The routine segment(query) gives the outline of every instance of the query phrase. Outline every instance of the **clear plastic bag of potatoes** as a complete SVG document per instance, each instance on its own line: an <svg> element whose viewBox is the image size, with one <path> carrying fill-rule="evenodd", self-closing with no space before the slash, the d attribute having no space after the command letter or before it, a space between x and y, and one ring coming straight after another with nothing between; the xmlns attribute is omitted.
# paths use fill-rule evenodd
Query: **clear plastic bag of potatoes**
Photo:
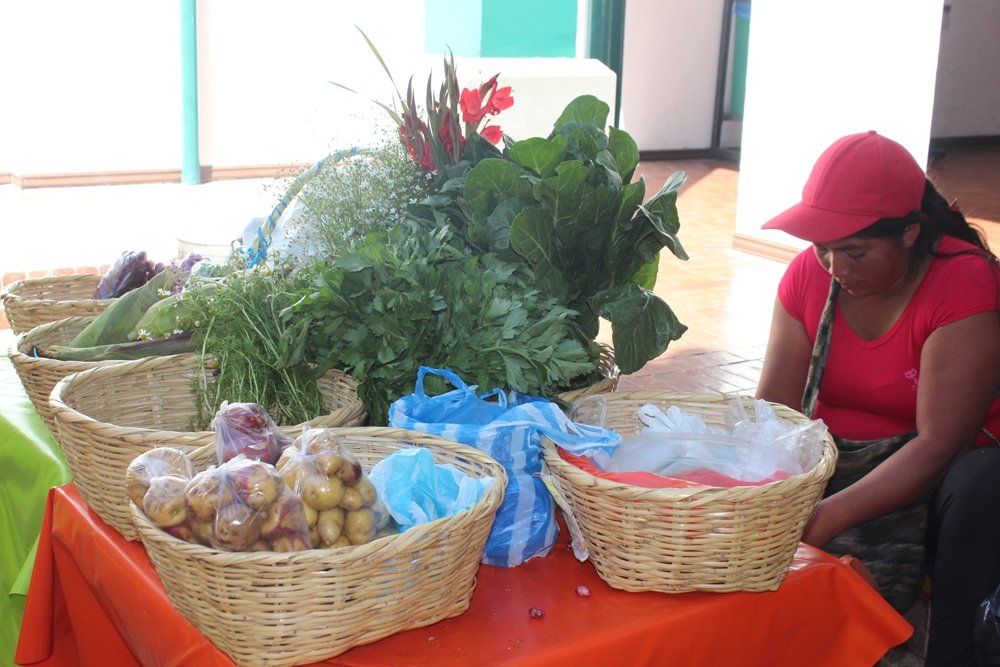
<svg viewBox="0 0 1000 667"><path fill-rule="evenodd" d="M291 489L302 499L313 545L319 548L333 548L365 544L384 534L395 532L389 520L389 515L376 490L358 461L351 457L331 429L306 427L292 446L285 449L276 467L286 486Z"/></svg>

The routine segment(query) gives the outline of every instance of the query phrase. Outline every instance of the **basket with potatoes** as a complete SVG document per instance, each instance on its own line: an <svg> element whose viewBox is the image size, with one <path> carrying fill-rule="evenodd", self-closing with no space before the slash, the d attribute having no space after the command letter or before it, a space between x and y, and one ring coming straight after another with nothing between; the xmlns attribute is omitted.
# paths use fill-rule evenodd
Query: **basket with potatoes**
<svg viewBox="0 0 1000 667"><path fill-rule="evenodd" d="M192 457L173 447L159 447L140 454L126 469L125 482L128 496L155 526L180 539L225 551L297 551L314 548L360 545L372 541L381 529L383 535L394 533L385 507L378 500L378 493L358 461L345 451L338 437L326 428L306 428L298 438L282 449L276 465L256 456L260 451L252 447L238 452L230 445L215 450L226 454L218 463L196 472L195 461L205 457L197 452Z"/></svg>
<svg viewBox="0 0 1000 667"><path fill-rule="evenodd" d="M305 428L280 454L275 464L249 457L245 451L221 461L218 447L207 446L189 453L165 446L141 454L129 465L125 476L132 520L172 603L192 624L238 664L291 665L323 660L406 629L421 627L465 612L470 602L483 549L506 484L506 475L499 463L476 449L435 436L391 428L356 427L352 428ZM368 475L374 466L394 452L415 447L429 449L438 464L453 466L467 476L492 480L482 498L466 510L398 532Z"/></svg>

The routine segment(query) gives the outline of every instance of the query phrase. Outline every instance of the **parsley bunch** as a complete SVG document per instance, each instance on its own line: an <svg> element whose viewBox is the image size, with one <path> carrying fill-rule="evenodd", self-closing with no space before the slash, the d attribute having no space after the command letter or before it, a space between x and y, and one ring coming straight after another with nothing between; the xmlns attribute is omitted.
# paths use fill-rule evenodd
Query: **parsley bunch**
<svg viewBox="0 0 1000 667"><path fill-rule="evenodd" d="M383 235L373 235L329 265L318 263L307 268L313 290L290 309L295 321L311 323L306 355L318 363L318 372L330 367L342 368L360 382L359 392L369 409L371 424L385 424L390 403L412 391L420 365L451 369L467 382L487 391L496 387L546 396L597 380L599 349L575 325L575 313L532 286L534 278L530 271L502 261L491 255L467 256L449 244L447 228L431 231L403 224ZM431 394L447 388L430 384Z"/></svg>

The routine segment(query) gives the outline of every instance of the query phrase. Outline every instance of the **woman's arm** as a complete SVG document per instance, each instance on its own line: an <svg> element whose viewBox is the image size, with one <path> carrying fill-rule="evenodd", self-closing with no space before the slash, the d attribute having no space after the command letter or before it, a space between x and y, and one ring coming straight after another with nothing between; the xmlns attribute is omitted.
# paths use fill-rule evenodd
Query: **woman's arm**
<svg viewBox="0 0 1000 667"><path fill-rule="evenodd" d="M971 447L987 414L1000 380L1000 313L993 311L967 317L935 330L925 342L922 352L917 398L917 436L855 484L823 500L805 529L803 541L820 547L844 530L867 520L883 515L912 503L933 488L958 454Z"/></svg>
<svg viewBox="0 0 1000 667"><path fill-rule="evenodd" d="M812 346L803 324L788 313L777 298L774 305L768 343L756 394L756 398L779 403L797 410L801 409L804 390L812 352Z"/></svg>

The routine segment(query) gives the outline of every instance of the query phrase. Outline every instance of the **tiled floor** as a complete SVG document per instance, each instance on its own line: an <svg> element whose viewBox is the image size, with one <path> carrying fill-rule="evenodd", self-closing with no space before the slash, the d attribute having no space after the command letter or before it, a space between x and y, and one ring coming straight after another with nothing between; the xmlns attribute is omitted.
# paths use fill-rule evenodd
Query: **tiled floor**
<svg viewBox="0 0 1000 667"><path fill-rule="evenodd" d="M685 263L664 252L656 291L689 328L679 340L671 343L666 352L636 373L621 379L619 390L652 389L685 392L717 392L753 394L759 376L777 283L786 264L748 254L732 248L738 171L735 164L711 160L642 163L638 171L646 178L648 191L658 189L668 175L679 169L687 173L687 181L679 193L680 239L690 257ZM928 174L947 198L957 198L967 217L984 230L994 251L1000 251L1000 147L979 147L954 149L932 161Z"/></svg>

